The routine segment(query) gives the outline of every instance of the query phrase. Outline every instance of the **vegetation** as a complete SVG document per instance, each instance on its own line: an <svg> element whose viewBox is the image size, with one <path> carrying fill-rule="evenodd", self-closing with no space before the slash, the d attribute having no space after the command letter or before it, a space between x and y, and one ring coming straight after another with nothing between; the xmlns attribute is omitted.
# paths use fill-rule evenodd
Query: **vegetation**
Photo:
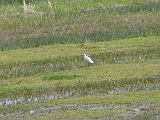
<svg viewBox="0 0 160 120"><path fill-rule="evenodd" d="M89 0L79 0L59 1L55 0L45 1L28 1L16 0L12 1L8 0L0 0L0 91L0 119L16 119L20 118L27 119L57 119L122 119L132 120L147 119L158 119L160 116L160 94L160 65L160 12L160 1L150 0L146 1L142 0L137 1L127 0L120 1L120 0L109 1L103 0L99 1ZM95 64L88 65L83 59L83 53L89 54Z"/></svg>
<svg viewBox="0 0 160 120"><path fill-rule="evenodd" d="M148 36L159 35L160 27L160 22L158 21L160 14L160 2L151 1L145 2L136 2L126 1L124 5L118 0L114 2L118 4L116 4L112 1L107 2L103 1L101 3L97 2L87 1L76 2L72 1L68 2L49 2L45 1L32 3L30 6L25 4L24 6L18 4L14 5L4 5L0 7L1 15L0 20L1 30L2 28L0 39L0 49L2 50L22 48L26 48L58 44L75 43L83 43L86 41L90 42L111 40L116 39L130 38L142 36L146 37ZM75 8L72 7L75 6Z"/></svg>

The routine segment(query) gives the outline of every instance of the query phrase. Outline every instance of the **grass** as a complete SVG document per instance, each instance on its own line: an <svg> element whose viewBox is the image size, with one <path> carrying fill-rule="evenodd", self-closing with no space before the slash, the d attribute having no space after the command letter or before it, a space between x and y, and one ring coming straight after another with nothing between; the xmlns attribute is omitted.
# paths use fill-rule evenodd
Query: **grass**
<svg viewBox="0 0 160 120"><path fill-rule="evenodd" d="M54 76L44 76L43 80L47 80L45 81L52 80L64 80L71 79L75 79L79 77L82 77L80 76L74 75L70 76L62 75L56 75Z"/></svg>
<svg viewBox="0 0 160 120"><path fill-rule="evenodd" d="M102 42L97 43L96 45L92 43L88 43L84 46L79 46L88 50L88 46L89 47L94 50L95 49L99 49L100 53L92 54L95 65L91 66L88 68L86 64L80 56L75 56L79 45L72 45L72 49L76 51L72 56L68 58L64 52L64 57L59 57L55 55L51 60L35 61L31 62L28 56L30 62L18 60L22 57L16 58L18 62L8 62L13 59L11 56L6 59L3 63L1 69L2 72L1 77L1 98L6 97L11 95L15 98L22 96L37 96L45 94L46 92L49 94L53 92L58 93L64 93L69 92L73 90L77 93L86 94L90 93L91 89L104 93L108 92L109 89L116 90L119 84L121 86L127 90L132 90L131 83L134 87L133 89L141 90L139 89L154 89L152 88L146 88L152 86L152 81L154 80L153 84L159 84L159 66L156 64L159 63L159 52L158 48L159 44L158 37L151 37L149 38L141 38L129 40L114 41ZM4 51L0 53L8 53L10 54L10 52L17 53L20 51L18 50L12 50L10 51ZM42 55L37 54L38 58L49 52L47 51L43 52L40 52ZM110 47L109 53L105 51L106 45ZM148 81L149 85L146 87L146 81L148 78L152 80ZM36 49L37 50L42 48L32 48L32 50ZM138 88L138 83L143 85ZM61 48L65 47L67 45L61 45ZM56 48L57 52L62 50L60 49ZM141 82L136 83L136 79ZM6 54L4 54L4 57L9 56ZM92 47L92 44L95 46L97 45L97 47ZM29 49L24 49L22 52L26 50L31 50ZM119 83L113 80L119 80ZM153 76L157 76L157 78L151 77ZM64 78L63 82L60 81ZM116 47L118 49L115 51ZM79 62L79 64L75 63ZM114 81L116 84L114 85ZM105 52L100 51L102 50ZM56 79L56 81L53 80ZM131 82L134 81L134 83Z"/></svg>
<svg viewBox="0 0 160 120"><path fill-rule="evenodd" d="M37 48L19 50L1 51L0 53L2 57L1 62L1 97L10 96L11 94L16 97L17 96L21 96L24 90L24 85L27 91L26 95L43 94L47 91L53 91L49 89L60 86L59 90L61 91L61 87L62 87L64 90L65 86L71 85L75 86L73 89L77 88L75 87L78 82L86 83L79 88L86 86L84 85L95 86L94 84L100 85L100 83L93 83L95 82L109 80L120 80L133 79L137 77L142 79L146 77L156 76L160 74L158 70L160 69L158 65L159 61L159 36L155 37L137 38L127 40L102 42L90 43L85 43L84 45L78 44L70 44L70 48L66 45L45 46ZM92 52L91 56L95 64L88 68L86 62L83 60L82 53L87 53ZM33 54L35 50L39 54ZM52 53L56 50L55 54ZM62 57L58 56L62 54ZM98 87L94 89L99 89ZM63 82L60 80L63 79ZM17 56L16 58L13 56ZM81 53L80 55L79 50ZM96 51L96 53L93 52Z"/></svg>
<svg viewBox="0 0 160 120"><path fill-rule="evenodd" d="M109 5L114 3L112 3L105 5L105 10L100 7L96 6L90 10L86 10L87 8L83 9L72 10L65 10L65 8L59 8L59 10L53 8L49 11L39 10L33 10L33 13L25 13L22 6L18 6L22 10L15 10L14 13L11 13L7 10L2 10L3 15L0 19L0 24L2 25L1 29L2 29L1 33L0 42L0 48L3 52L3 50L23 48L27 48L43 46L51 45L56 44L79 43L83 43L86 41L90 42L111 40L115 39L132 38L139 37L139 36L143 37L148 36L159 35L159 21L156 20L159 19L159 1L155 2L141 2L137 4L131 1L127 1L132 3L120 7ZM42 8L41 3L37 4L35 2L35 6ZM71 6L76 3L71 0ZM85 1L81 1L84 5L86 6ZM46 3L47 7L44 9L48 9L48 3ZM69 5L65 2L61 4ZM92 5L90 1L86 3ZM8 13L3 13L3 11L8 11ZM88 9L91 7L88 4ZM16 9L16 5L12 5L15 7ZM62 5L63 7L66 5ZM30 10L31 8L27 8Z"/></svg>
<svg viewBox="0 0 160 120"><path fill-rule="evenodd" d="M100 52L120 51L127 51L131 50L140 49L159 48L159 44L160 40L159 41L159 36L154 36L150 37L143 37L131 39L127 39L120 41L115 41L117 40L106 42L97 42L78 44L68 44L60 45L62 44L51 46L53 45L47 46L43 46L36 48L25 49L15 50L4 51L0 52L1 59L0 60L1 63L12 63L16 62L40 60L41 59L57 57L74 56L78 55L79 56L84 54L85 53L91 54Z"/></svg>
<svg viewBox="0 0 160 120"><path fill-rule="evenodd" d="M135 113L134 119L155 119L159 117L159 107L160 74L159 70L160 56L160 48L159 24L160 1L144 1L143 0L137 1L128 0L122 1L118 0L112 1L95 1L91 0L87 1L82 0L58 1L32 1L30 5L27 0L25 6L21 0L9 1L4 1L0 0L0 57L0 119L52 119L106 119L110 116L112 119L125 118L125 114L131 117ZM95 64L89 65L83 59L83 53L89 54ZM133 109L138 109L141 114L137 114ZM147 112L147 116L142 114ZM139 107L143 108L141 111Z"/></svg>
<svg viewBox="0 0 160 120"><path fill-rule="evenodd" d="M155 103L159 104L159 90L155 90L151 91L143 91L126 93L122 93L118 95L114 94L105 95L103 94L98 95L86 96L74 98L70 98L61 100L43 101L39 101L38 104L33 102L32 103L20 104L11 106L9 110L10 111L16 110L17 113L20 109L23 114L24 110L25 112L29 113L30 110L34 110L41 109L41 106L45 106L45 108L49 108L56 106L63 106L62 108L64 112L60 113L48 114L45 115L47 116L36 116L36 119L44 119L52 117L54 117L58 119L63 118L61 119L70 118L86 118L91 119L95 118L104 117L111 116L117 114L122 113L125 111L127 111L126 107L121 107L116 110L116 108L109 108L94 110L89 110L87 107L83 110L79 110L76 112L72 112L72 110L77 109L78 105L80 109L80 106L89 105L93 105L91 106L97 105L101 105L106 106L111 104L116 105L123 105L123 104L127 105L130 109L134 108L139 104L145 104L149 103L150 104ZM3 108L3 112L5 112L5 109L7 108ZM32 115L28 116L32 118ZM26 119L30 119L28 118L26 117Z"/></svg>
<svg viewBox="0 0 160 120"><path fill-rule="evenodd" d="M27 49L21 50L19 53L19 50L15 50L7 51L0 52L1 56L3 56L1 60L1 68L2 72L1 73L1 77L2 79L15 78L23 77L36 76L39 74L45 74L50 72L69 71L74 69L86 67L87 66L86 62L83 61L83 56L82 58L83 53L85 53L92 52L92 58L95 62L95 64L93 65L99 66L111 63L127 63L138 62L140 63L147 60L148 59L158 59L159 57L159 42L158 37L151 37L149 38L145 38L141 39L141 38L131 40L126 40L114 42L112 41L107 42L91 43L92 44L87 43L83 45L80 44L78 45L71 44L69 49L67 45L58 45L46 47L42 47L33 49ZM130 44L131 45L127 46L127 41L129 45ZM115 45L117 49L116 51L115 49ZM100 67L95 67L96 69ZM152 39L154 40L150 40L150 38ZM13 56L17 56L16 58ZM54 54L52 53L57 52ZM138 42L139 44L136 43ZM76 52L71 52L74 51ZM37 53L36 55L34 54ZM61 55L63 56L58 56Z"/></svg>

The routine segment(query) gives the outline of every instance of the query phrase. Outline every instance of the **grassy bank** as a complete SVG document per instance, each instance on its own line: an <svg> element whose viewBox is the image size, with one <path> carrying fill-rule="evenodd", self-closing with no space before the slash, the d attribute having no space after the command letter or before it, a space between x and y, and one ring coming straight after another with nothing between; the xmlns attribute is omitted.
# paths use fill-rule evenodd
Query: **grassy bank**
<svg viewBox="0 0 160 120"><path fill-rule="evenodd" d="M160 82L160 21L160 1L150 0L146 1L142 0L137 1L129 0L100 1L90 0L87 1L83 0L57 1L59 0L41 1L34 1L30 2L26 0L25 5L22 0L6 1L0 0L0 119L39 119L43 120L48 119L112 119L120 120L123 119L136 120L143 119L148 120L152 119L157 120L160 116L159 98ZM83 53L89 54L95 64L89 64L83 60Z"/></svg>
<svg viewBox="0 0 160 120"><path fill-rule="evenodd" d="M1 100L6 101L4 100L16 101L19 99L24 98L22 103L15 104L13 101L12 104L3 102L1 108L2 115L7 115L6 119L12 118L16 118L18 112L18 116L21 117L26 114L26 119L32 119L32 116L42 114L46 114L41 119L51 119L53 116L57 119L75 118L86 118L90 119L98 117L98 118L111 117L120 115L127 112L128 110L136 108L140 104L144 107L147 103L150 109L157 108L153 110L156 114L160 109L155 105L159 104L159 99L158 95L160 81L159 64L159 36L156 37L149 37L126 39L118 41L117 40L104 42L92 42L81 44L72 44L62 45L46 46L35 48L16 50L1 51L0 53L2 57L1 62L1 80L0 91ZM87 63L83 60L83 53L91 53L91 57L95 63L88 67ZM103 106L103 104L109 105L113 103L116 105L123 105L127 107L122 107L114 108L114 106L100 109L97 106ZM56 113L52 114L43 112L47 109L63 112L60 114ZM13 116L7 113L12 113L16 109L21 111L15 111ZM90 110L90 109L96 104L95 110ZM80 108L76 106L81 106L85 105L85 108ZM46 106L45 110L41 106ZM37 52L37 54L32 54L30 53ZM59 109L55 108L57 104ZM52 54L55 50L56 54ZM37 119L40 119L39 117L33 119ZM92 105L88 107L87 105Z"/></svg>

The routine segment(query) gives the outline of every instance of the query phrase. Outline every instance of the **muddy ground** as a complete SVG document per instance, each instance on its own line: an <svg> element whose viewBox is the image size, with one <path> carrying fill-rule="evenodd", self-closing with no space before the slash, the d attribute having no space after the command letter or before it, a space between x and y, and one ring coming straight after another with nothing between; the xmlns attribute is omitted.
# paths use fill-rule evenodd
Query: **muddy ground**
<svg viewBox="0 0 160 120"><path fill-rule="evenodd" d="M62 117L64 113L74 112L84 110L95 110L109 108L126 108L127 110L123 113L117 115L111 116L106 116L99 119L106 120L121 120L135 118L136 116L151 115L155 116L154 119L155 120L159 120L160 118L160 105L158 104L138 104L134 105L126 104L109 104L111 105L103 104L99 105L93 104L91 105L63 105L59 106L43 107L39 109L34 110L30 110L29 112L24 114L20 113L9 114L1 115L1 118L5 119L5 118L20 119L34 119L41 116L52 115L62 114ZM95 119L93 118L86 118L87 120L90 119ZM69 119L71 119L70 117Z"/></svg>

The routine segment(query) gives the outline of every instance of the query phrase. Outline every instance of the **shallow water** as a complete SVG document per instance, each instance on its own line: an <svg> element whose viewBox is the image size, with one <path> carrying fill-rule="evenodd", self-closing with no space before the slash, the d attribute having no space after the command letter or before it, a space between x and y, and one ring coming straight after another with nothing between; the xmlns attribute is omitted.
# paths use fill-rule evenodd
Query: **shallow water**
<svg viewBox="0 0 160 120"><path fill-rule="evenodd" d="M49 95L37 96L27 97L29 98L25 97L10 98L2 99L0 101L0 107L8 107L13 104L19 104L17 103L21 104L27 102L37 102L43 100L48 100L59 99L63 99L69 97L74 97L83 96L84 94L85 93L81 93L77 91L68 91L70 92L62 93L56 93L56 92ZM111 89L106 92L99 90L95 90L87 91L87 94L91 95L96 94L104 94L102 93L109 94L116 94L126 92L134 91L145 90L160 89L160 85L159 83L155 84L156 83L151 83L147 85L132 86L128 86L124 88L125 87L119 87L112 89Z"/></svg>

